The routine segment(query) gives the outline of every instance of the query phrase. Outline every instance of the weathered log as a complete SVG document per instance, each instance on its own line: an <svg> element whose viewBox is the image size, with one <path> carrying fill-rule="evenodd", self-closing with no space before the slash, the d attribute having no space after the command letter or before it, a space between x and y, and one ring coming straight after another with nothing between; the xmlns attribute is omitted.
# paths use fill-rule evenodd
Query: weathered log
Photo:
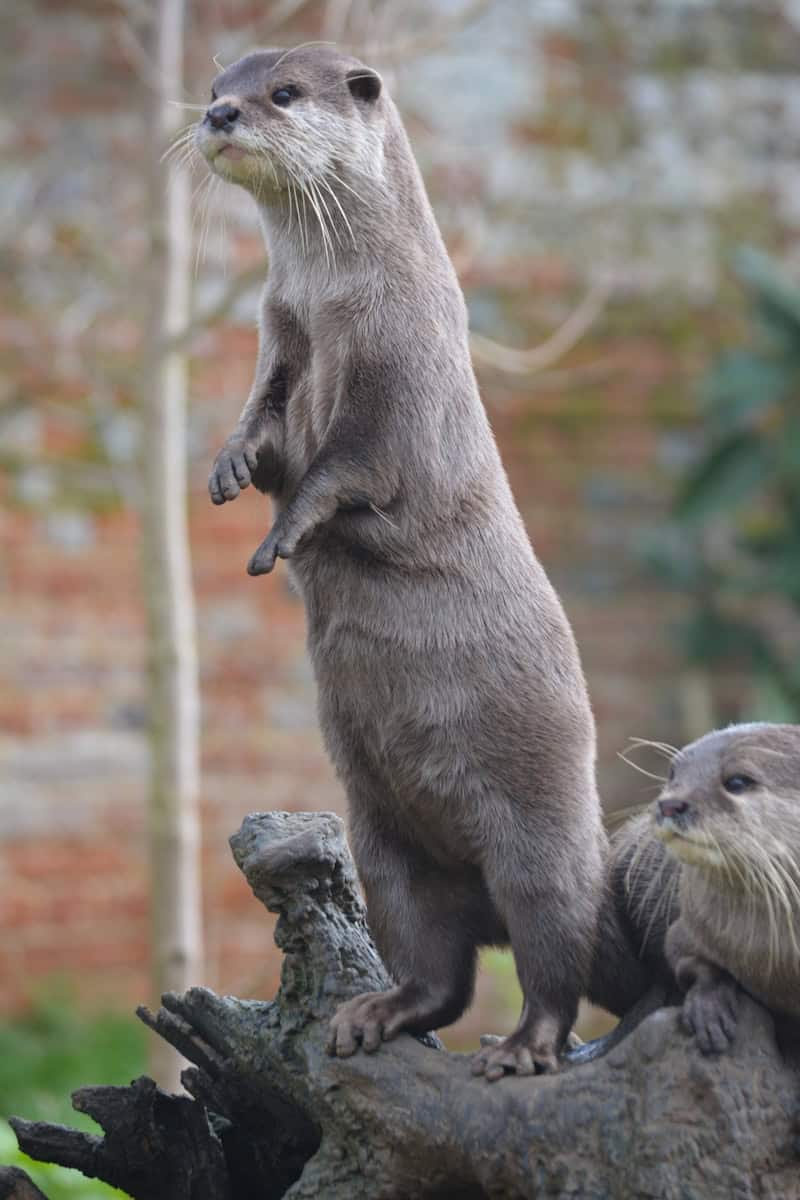
<svg viewBox="0 0 800 1200"><path fill-rule="evenodd" d="M9 1167L0 1167L0 1200L47 1200L46 1196L41 1191L30 1179L26 1172L19 1168Z"/></svg>
<svg viewBox="0 0 800 1200"><path fill-rule="evenodd" d="M106 1131L105 1139L14 1121L22 1145L31 1155L74 1165L119 1185L138 1200L262 1200L280 1196L388 1200L428 1197L482 1198L579 1197L585 1200L774 1198L800 1200L797 1116L800 1105L800 1073L779 1050L772 1021L760 1006L745 1000L734 1051L721 1059L704 1059L680 1028L677 1008L660 1009L601 1060L566 1066L558 1076L509 1078L492 1085L470 1074L468 1059L404 1034L375 1053L334 1060L326 1053L328 1019L340 1001L363 990L387 987L388 977L371 941L341 821L334 814L266 814L251 815L231 841L234 855L258 899L279 916L275 937L284 954L281 988L274 1002L239 1001L197 987L180 996L167 994L156 1015L141 1009L141 1017L194 1064L183 1076L190 1098L166 1096L141 1079L129 1089L86 1089L76 1094L76 1106L92 1113Z"/></svg>

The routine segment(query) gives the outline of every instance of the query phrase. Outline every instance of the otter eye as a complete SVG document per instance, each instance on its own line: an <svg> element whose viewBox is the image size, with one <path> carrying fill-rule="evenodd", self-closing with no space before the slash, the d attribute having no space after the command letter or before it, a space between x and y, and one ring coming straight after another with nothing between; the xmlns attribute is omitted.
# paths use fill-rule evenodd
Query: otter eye
<svg viewBox="0 0 800 1200"><path fill-rule="evenodd" d="M744 774L736 774L723 779L723 786L730 794L737 795L741 794L756 787L757 783L753 778Z"/></svg>
<svg viewBox="0 0 800 1200"><path fill-rule="evenodd" d="M217 93L214 87L212 85L211 92L211 98L212 102L217 100Z"/></svg>
<svg viewBox="0 0 800 1200"><path fill-rule="evenodd" d="M668 782L670 783L674 782L675 776L675 769L674 764L670 764L668 775Z"/></svg>
<svg viewBox="0 0 800 1200"><path fill-rule="evenodd" d="M298 88L291 86L287 86L275 90L271 96L272 102L278 106L285 107L289 105L299 94Z"/></svg>

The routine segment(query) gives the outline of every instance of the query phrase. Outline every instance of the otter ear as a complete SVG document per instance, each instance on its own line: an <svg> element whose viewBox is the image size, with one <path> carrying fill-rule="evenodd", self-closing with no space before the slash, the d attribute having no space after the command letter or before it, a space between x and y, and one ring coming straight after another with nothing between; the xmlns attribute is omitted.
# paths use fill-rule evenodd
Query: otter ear
<svg viewBox="0 0 800 1200"><path fill-rule="evenodd" d="M371 103L375 102L380 94L382 86L381 78L377 73L367 68L357 68L347 73L346 82L351 93L356 100Z"/></svg>

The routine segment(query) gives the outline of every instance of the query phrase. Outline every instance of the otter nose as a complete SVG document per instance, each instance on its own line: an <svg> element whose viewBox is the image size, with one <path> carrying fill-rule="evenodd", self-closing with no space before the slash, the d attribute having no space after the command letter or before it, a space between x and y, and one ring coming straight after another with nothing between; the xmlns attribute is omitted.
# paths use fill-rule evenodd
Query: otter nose
<svg viewBox="0 0 800 1200"><path fill-rule="evenodd" d="M210 107L207 111L205 119L214 129L220 130L228 127L234 123L240 114L240 110L233 105L227 102L223 102Z"/></svg>
<svg viewBox="0 0 800 1200"><path fill-rule="evenodd" d="M685 800L681 800L664 798L658 801L658 806L659 816L666 818L673 818L685 814L689 809L689 803Z"/></svg>

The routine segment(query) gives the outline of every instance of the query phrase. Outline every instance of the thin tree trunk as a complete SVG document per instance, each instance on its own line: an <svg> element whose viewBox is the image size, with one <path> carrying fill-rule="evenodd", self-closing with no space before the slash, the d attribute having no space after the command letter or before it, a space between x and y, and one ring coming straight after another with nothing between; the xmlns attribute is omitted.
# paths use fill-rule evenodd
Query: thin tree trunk
<svg viewBox="0 0 800 1200"><path fill-rule="evenodd" d="M143 551L149 642L149 702L151 761L149 822L151 863L153 995L185 988L202 976L202 930L199 868L198 767L198 692L195 627L186 509L186 413L187 367L185 352L160 349L187 325L189 313L190 257L189 178L179 166L161 164L161 154L181 122L180 110L169 102L182 97L184 0L161 0L154 6L152 35L154 72L148 86L148 211L150 235L146 368L143 373L144 451ZM163 1086L178 1087L179 1058L157 1047L151 1073Z"/></svg>

